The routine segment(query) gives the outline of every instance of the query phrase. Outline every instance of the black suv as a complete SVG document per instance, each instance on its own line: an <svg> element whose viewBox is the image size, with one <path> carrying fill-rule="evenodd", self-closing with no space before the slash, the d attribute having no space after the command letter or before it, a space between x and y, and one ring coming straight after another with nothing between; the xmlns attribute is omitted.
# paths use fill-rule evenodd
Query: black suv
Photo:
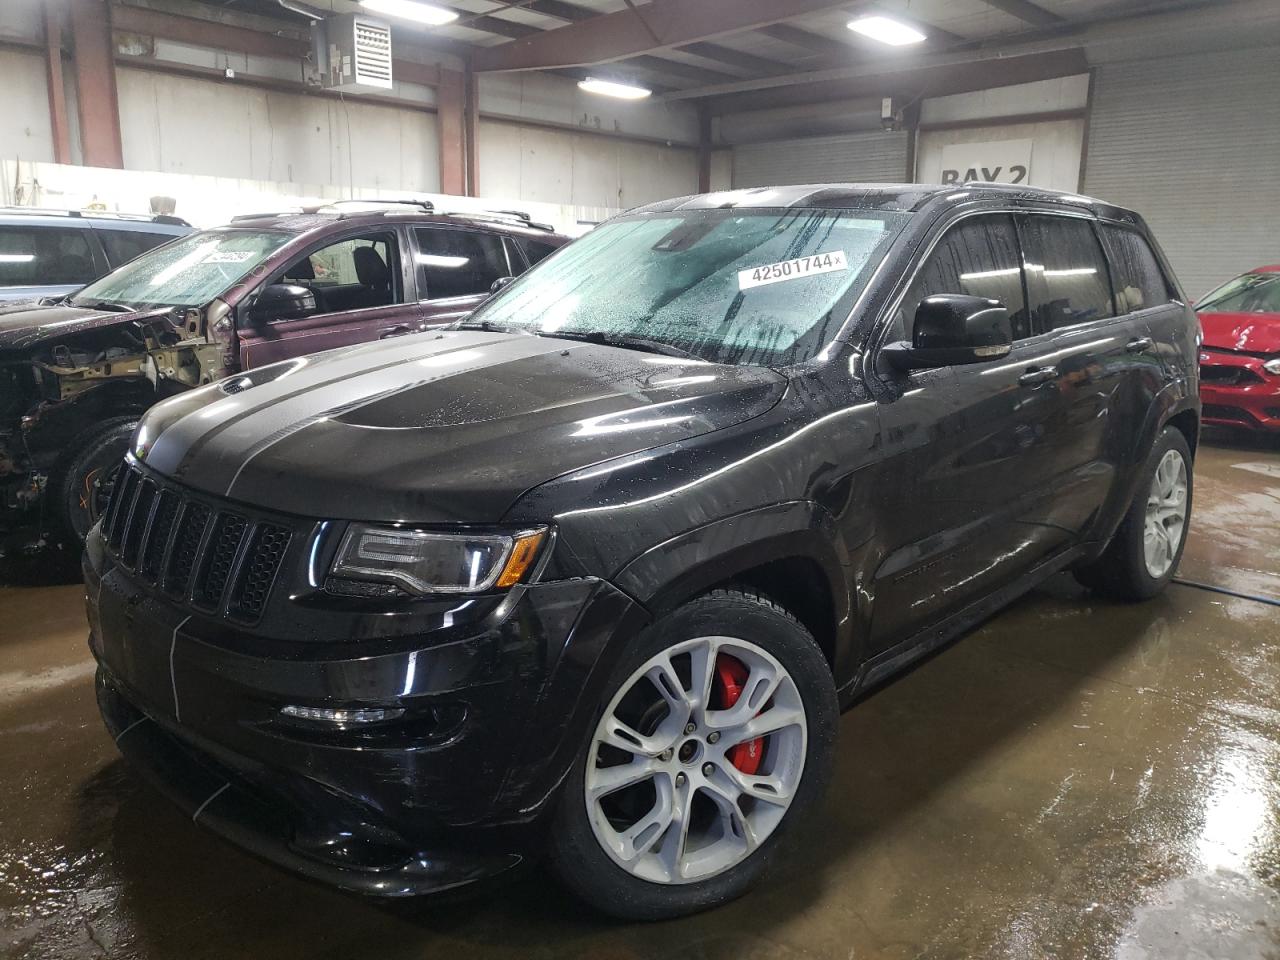
<svg viewBox="0 0 1280 960"><path fill-rule="evenodd" d="M1104 594L1149 598L1172 578L1187 534L1198 423L1196 321L1139 216L1090 199L1027 189L854 185L746 190L660 202L620 216L549 258L453 328L267 367L164 401L143 418L108 513L89 538L85 567L100 708L121 749L204 825L271 860L345 889L404 896L473 884L544 850L568 886L603 910L625 917L671 917L740 895L766 867L790 824L815 812L832 763L838 711L858 694L1065 567Z"/></svg>

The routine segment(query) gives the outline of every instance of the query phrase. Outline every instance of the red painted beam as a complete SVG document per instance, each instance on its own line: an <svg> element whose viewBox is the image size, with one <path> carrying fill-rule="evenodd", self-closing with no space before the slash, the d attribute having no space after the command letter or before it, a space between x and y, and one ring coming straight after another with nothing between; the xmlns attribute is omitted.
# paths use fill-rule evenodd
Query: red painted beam
<svg viewBox="0 0 1280 960"><path fill-rule="evenodd" d="M111 8L107 0L73 0L70 19L74 51L74 71L76 84L81 138L85 165L118 168L124 167L112 39Z"/></svg>
<svg viewBox="0 0 1280 960"><path fill-rule="evenodd" d="M440 193L456 195L466 195L467 182L466 161L466 78L462 72L451 70L441 70L441 81L437 89L437 114L440 155Z"/></svg>
<svg viewBox="0 0 1280 960"><path fill-rule="evenodd" d="M846 0L653 0L638 7L600 16L499 45L478 49L474 55L474 68L480 71L528 70L585 66L644 54L764 26L836 8L849 9L867 4Z"/></svg>
<svg viewBox="0 0 1280 960"><path fill-rule="evenodd" d="M44 7L44 15L46 72L55 163L71 164L71 144L64 83L61 40L62 35L60 6L51 0Z"/></svg>

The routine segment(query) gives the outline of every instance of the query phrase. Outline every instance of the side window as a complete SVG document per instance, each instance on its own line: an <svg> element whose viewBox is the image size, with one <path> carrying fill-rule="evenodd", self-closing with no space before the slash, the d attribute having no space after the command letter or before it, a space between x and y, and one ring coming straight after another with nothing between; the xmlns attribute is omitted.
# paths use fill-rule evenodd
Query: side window
<svg viewBox="0 0 1280 960"><path fill-rule="evenodd" d="M1090 221L1080 218L1030 214L1022 219L1022 234L1026 250L1027 287L1031 302L1031 311L1040 330L1051 330L1114 316L1107 262Z"/></svg>
<svg viewBox="0 0 1280 960"><path fill-rule="evenodd" d="M1135 231L1104 223L1101 230L1110 258L1117 313L1128 313L1161 305L1175 299L1156 257L1145 238Z"/></svg>
<svg viewBox="0 0 1280 960"><path fill-rule="evenodd" d="M1031 335L1025 300L1018 238L1012 217L1004 213L964 219L948 230L918 272L903 300L905 334L909 338L913 329L914 313L919 302L929 296L941 294L962 294L999 300L1009 309L1014 338L1021 339Z"/></svg>
<svg viewBox="0 0 1280 960"><path fill-rule="evenodd" d="M316 314L332 313L371 308L402 302L399 259L395 235L391 232L379 232L352 238L346 238L314 251L291 264L280 274L279 281L308 287L316 294Z"/></svg>
<svg viewBox="0 0 1280 960"><path fill-rule="evenodd" d="M86 229L6 226L0 228L0 286L55 285L85 284L96 278L96 271Z"/></svg>
<svg viewBox="0 0 1280 960"><path fill-rule="evenodd" d="M531 267L556 251L558 247L552 244L528 239L521 239L519 243Z"/></svg>
<svg viewBox="0 0 1280 960"><path fill-rule="evenodd" d="M104 248L110 265L113 269L135 258L143 253L175 238L171 235L151 232L103 229L95 227L94 229Z"/></svg>
<svg viewBox="0 0 1280 960"><path fill-rule="evenodd" d="M417 228L415 232L418 246L417 263L420 296L425 292L425 299L438 299L488 293L494 281L517 272L510 265L500 236L476 231L435 228Z"/></svg>

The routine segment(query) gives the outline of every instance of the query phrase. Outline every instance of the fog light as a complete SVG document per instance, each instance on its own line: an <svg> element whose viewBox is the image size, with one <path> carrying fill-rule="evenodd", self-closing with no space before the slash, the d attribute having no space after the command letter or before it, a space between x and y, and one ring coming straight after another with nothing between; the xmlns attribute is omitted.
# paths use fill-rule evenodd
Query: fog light
<svg viewBox="0 0 1280 960"><path fill-rule="evenodd" d="M373 708L335 709L290 705L285 705L280 711L282 715L296 719L339 726L376 723L398 718L404 714L403 708Z"/></svg>

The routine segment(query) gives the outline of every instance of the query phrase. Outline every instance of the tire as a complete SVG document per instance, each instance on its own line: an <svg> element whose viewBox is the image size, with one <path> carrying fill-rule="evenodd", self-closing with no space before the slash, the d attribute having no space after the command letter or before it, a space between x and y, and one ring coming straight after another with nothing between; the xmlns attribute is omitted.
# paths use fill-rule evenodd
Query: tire
<svg viewBox="0 0 1280 960"><path fill-rule="evenodd" d="M65 542L77 547L83 544L88 532L105 507L116 472L126 453L133 432L137 425L137 416L109 419L80 435L70 445L63 461L50 478L47 495L56 531Z"/></svg>
<svg viewBox="0 0 1280 960"><path fill-rule="evenodd" d="M1175 574L1184 549L1191 515L1193 488L1192 456L1184 435L1174 427L1165 427L1159 435L1144 465L1137 493L1114 536L1099 560L1075 571L1077 581L1097 593L1117 600L1138 601L1149 599L1162 591ZM1171 519L1177 511L1168 506L1160 508L1155 498L1166 504L1173 503L1162 492L1171 464L1175 471L1180 470L1185 483L1181 503L1181 520L1175 524ZM1153 515L1152 522L1165 531L1165 540L1154 537L1157 546L1163 543L1163 550L1156 549L1157 565L1148 565L1148 509L1165 509L1164 519Z"/></svg>
<svg viewBox="0 0 1280 960"><path fill-rule="evenodd" d="M709 909L742 895L761 877L794 824L804 822L816 808L830 778L838 710L831 668L811 634L780 606L752 592L722 589L710 592L656 621L634 642L614 669L559 799L551 834L551 862L556 872L576 895L607 915L630 920L657 920ZM656 768L657 773L611 777L629 764ZM752 723L747 731L774 729L759 739L742 739L740 723ZM706 678L709 694L698 694L694 676ZM619 790L604 785L633 780ZM667 676L665 691L655 683Z"/></svg>

